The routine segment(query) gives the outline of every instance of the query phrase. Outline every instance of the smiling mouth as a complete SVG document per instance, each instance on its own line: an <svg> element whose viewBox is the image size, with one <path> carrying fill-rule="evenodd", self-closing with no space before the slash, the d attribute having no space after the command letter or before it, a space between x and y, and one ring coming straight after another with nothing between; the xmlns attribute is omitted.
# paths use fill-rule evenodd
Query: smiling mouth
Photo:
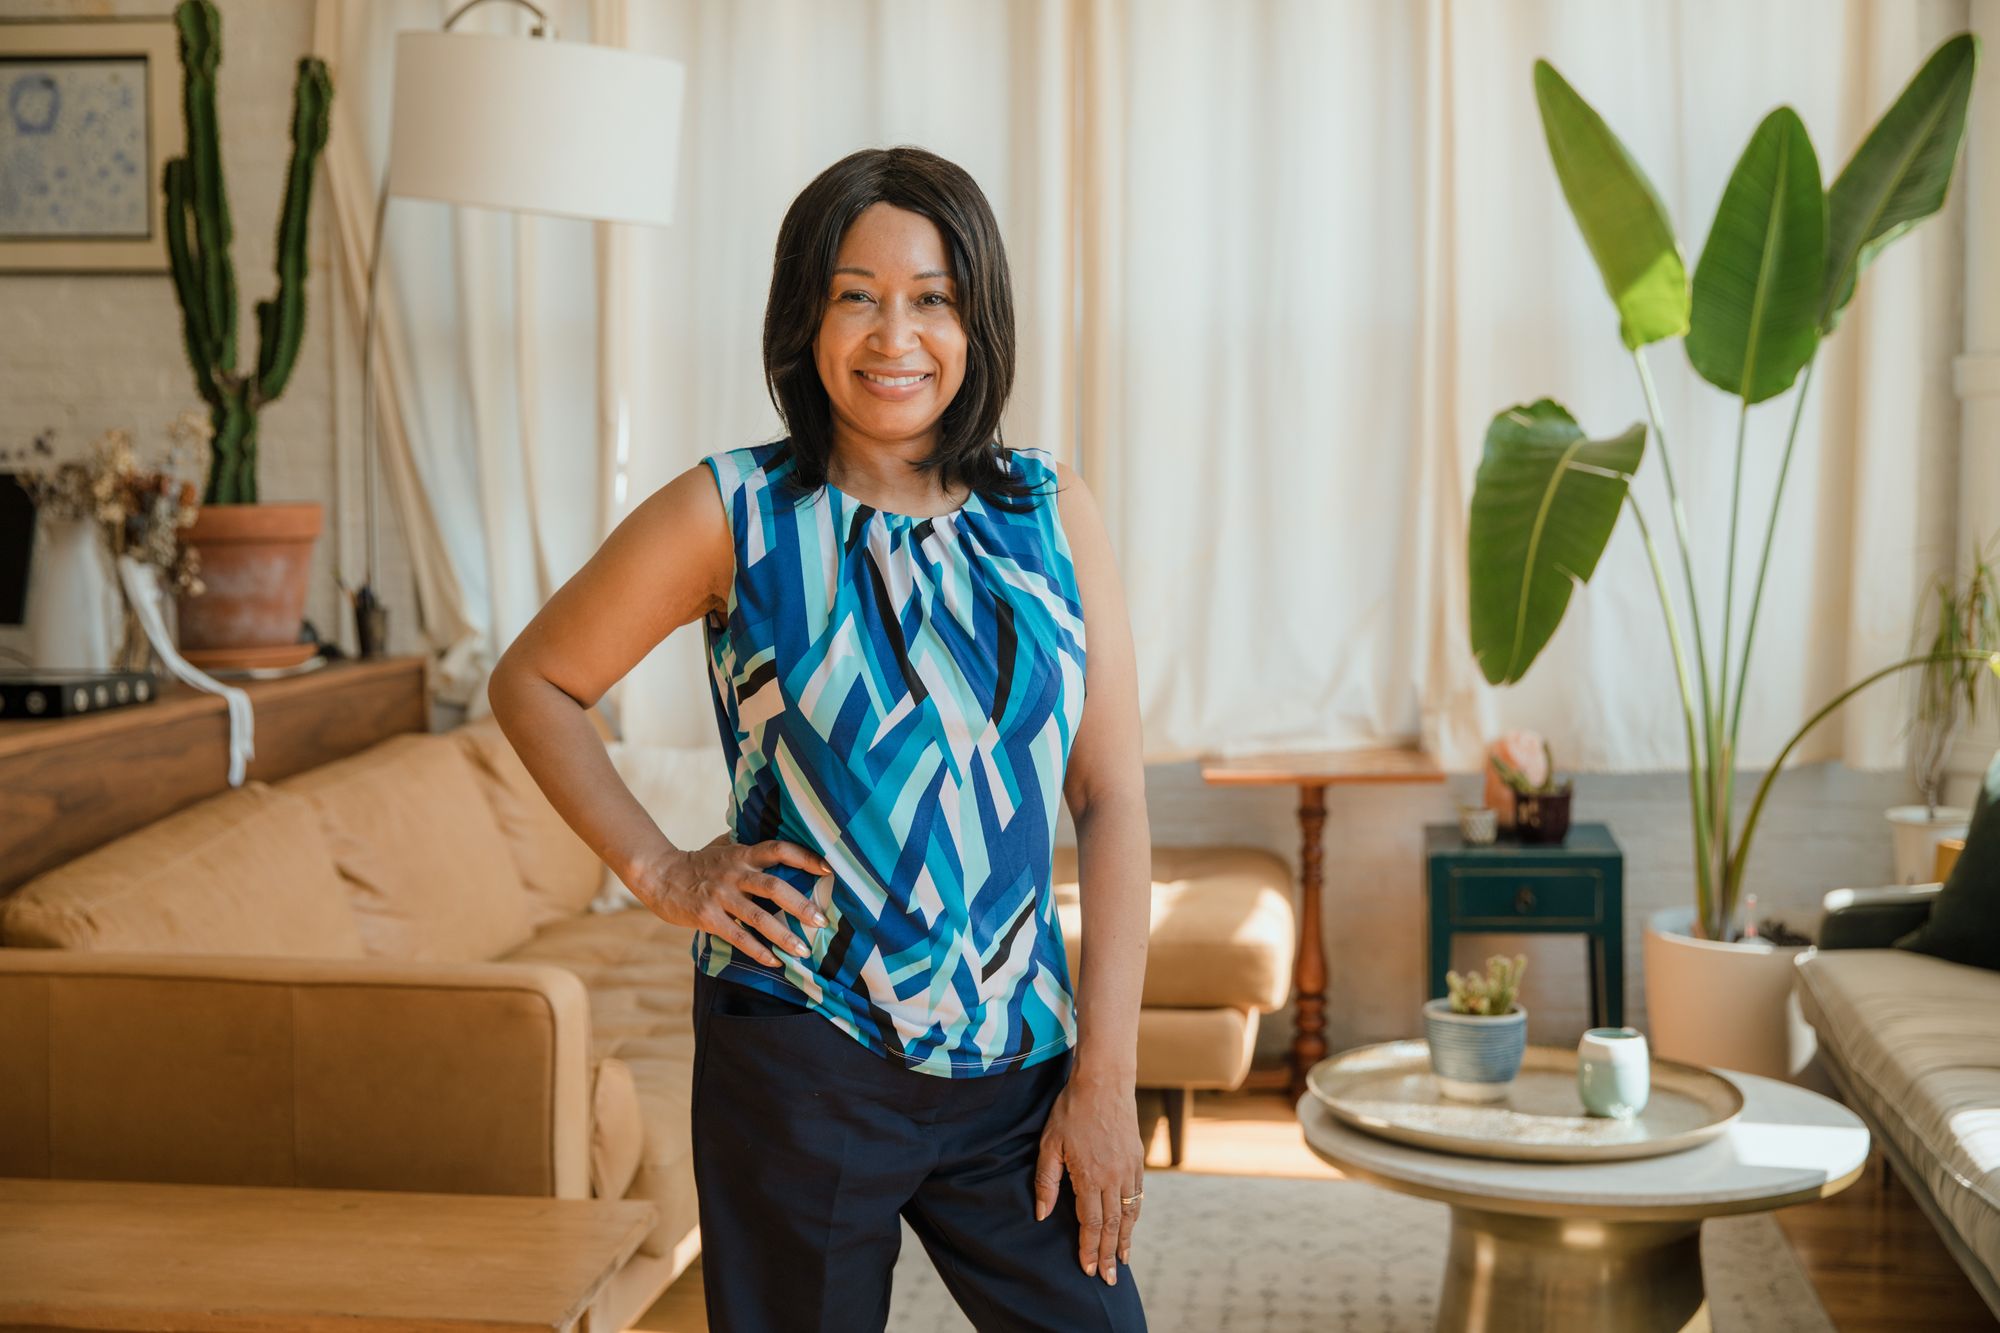
<svg viewBox="0 0 2000 1333"><path fill-rule="evenodd" d="M874 383L894 388L910 387L925 381L931 377L929 373L918 373L895 375L888 375L865 371L857 371L861 377Z"/></svg>

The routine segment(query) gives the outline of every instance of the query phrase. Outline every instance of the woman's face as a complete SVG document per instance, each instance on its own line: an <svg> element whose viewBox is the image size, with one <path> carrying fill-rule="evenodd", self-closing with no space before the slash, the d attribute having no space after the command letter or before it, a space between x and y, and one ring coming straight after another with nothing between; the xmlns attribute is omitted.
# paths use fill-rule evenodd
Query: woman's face
<svg viewBox="0 0 2000 1333"><path fill-rule="evenodd" d="M815 363L831 404L837 432L881 442L929 439L934 446L936 426L964 380L967 343L945 241L936 225L924 216L879 201L861 212L841 240L815 344Z"/></svg>

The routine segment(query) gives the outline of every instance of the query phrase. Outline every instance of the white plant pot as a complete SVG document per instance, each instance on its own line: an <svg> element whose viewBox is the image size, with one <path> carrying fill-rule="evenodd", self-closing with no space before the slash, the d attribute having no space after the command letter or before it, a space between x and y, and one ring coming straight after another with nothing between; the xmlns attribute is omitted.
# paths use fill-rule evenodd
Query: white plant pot
<svg viewBox="0 0 2000 1333"><path fill-rule="evenodd" d="M1896 881L1904 885L1935 882L1935 860L1938 845L1942 840L1965 837L1969 827L1970 810L1960 807L1939 806L1934 815L1924 804L1889 808L1886 813L1893 831Z"/></svg>
<svg viewBox="0 0 2000 1333"><path fill-rule="evenodd" d="M91 519L41 519L31 556L24 610L30 660L36 668L107 670L112 665L122 613L122 601L98 527Z"/></svg>
<svg viewBox="0 0 2000 1333"><path fill-rule="evenodd" d="M1694 938L1692 908L1678 908L1655 913L1649 918L1643 939L1643 960L1650 1043L1659 1058L1800 1082L1816 1048L1816 1036L1804 1017L1793 990L1797 958L1812 951L1810 946L1775 946L1760 940L1730 943Z"/></svg>

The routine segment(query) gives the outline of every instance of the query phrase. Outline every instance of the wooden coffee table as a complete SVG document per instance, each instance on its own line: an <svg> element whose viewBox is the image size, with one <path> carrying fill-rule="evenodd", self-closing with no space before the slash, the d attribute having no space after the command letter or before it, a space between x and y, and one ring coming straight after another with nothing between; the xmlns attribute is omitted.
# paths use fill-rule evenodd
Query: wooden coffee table
<svg viewBox="0 0 2000 1333"><path fill-rule="evenodd" d="M1452 1208L1452 1231L1436 1327L1442 1330L1563 1329L1677 1331L1709 1329L1699 1247L1701 1222L1710 1217L1775 1209L1833 1195L1857 1179L1868 1157L1871 1136L1859 1118L1836 1102L1787 1082L1720 1070L1743 1091L1745 1110L1723 1135L1697 1148L1654 1158L1590 1164L1516 1162L1436 1152L1383 1139L1343 1124L1309 1091L1295 1105L1308 1147L1344 1174L1378 1186L1447 1203Z"/></svg>
<svg viewBox="0 0 2000 1333"><path fill-rule="evenodd" d="M501 1333L572 1328L658 1220L652 1203L510 1196L0 1178L0 1328L325 1333L443 1328Z"/></svg>

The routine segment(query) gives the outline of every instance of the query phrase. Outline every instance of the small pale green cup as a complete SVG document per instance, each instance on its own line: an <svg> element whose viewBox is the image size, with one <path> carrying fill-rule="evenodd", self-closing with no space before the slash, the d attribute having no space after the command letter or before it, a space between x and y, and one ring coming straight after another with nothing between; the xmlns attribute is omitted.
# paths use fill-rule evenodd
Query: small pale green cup
<svg viewBox="0 0 2000 1333"><path fill-rule="evenodd" d="M1620 1027L1587 1029L1579 1043L1577 1074L1579 1095L1585 1109L1591 1116L1629 1118L1642 1112L1650 1097L1650 1055L1645 1037L1636 1028Z"/></svg>

